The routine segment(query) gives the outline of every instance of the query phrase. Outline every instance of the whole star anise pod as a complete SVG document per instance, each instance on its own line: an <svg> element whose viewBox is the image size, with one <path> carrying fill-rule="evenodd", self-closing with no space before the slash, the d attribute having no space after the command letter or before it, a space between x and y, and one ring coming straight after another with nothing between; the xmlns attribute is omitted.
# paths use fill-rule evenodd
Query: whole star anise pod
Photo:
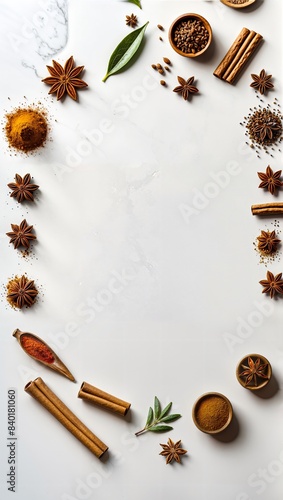
<svg viewBox="0 0 283 500"><path fill-rule="evenodd" d="M268 365L267 363L262 363L261 365L261 359L257 358L255 362L251 357L248 357L248 366L242 364L241 366L245 369L238 375L241 377L246 377L245 382L246 386L253 382L253 386L257 386L257 377L267 379L270 377L265 372Z"/></svg>
<svg viewBox="0 0 283 500"><path fill-rule="evenodd" d="M34 234L33 233L33 227L32 225L28 225L26 220L25 219L19 224L21 225L11 224L12 232L9 232L5 234L10 238L10 243L13 243L15 249L16 249L21 246L22 246L27 249L28 249L30 245L30 241L36 239L36 235Z"/></svg>
<svg viewBox="0 0 283 500"><path fill-rule="evenodd" d="M267 138L268 139L272 140L273 138L274 132L277 132L283 128L276 121L271 118L272 119L262 120L257 120L254 125L254 132L258 135L261 142L265 142Z"/></svg>
<svg viewBox="0 0 283 500"><path fill-rule="evenodd" d="M179 76L177 78L180 85L174 88L173 91L177 93L181 94L184 99L184 100L188 100L190 95L190 94L194 94L199 92L199 90L193 85L194 81L194 77L191 77L187 80Z"/></svg>
<svg viewBox="0 0 283 500"><path fill-rule="evenodd" d="M258 243L258 249L266 254L273 254L277 249L278 244L282 241L280 239L276 238L276 234L274 230L270 232L268 231L263 231L262 229L260 236L257 237Z"/></svg>
<svg viewBox="0 0 283 500"><path fill-rule="evenodd" d="M260 73L259 75L253 74L251 74L252 79L255 80L249 85L253 88L259 91L262 95L268 90L273 88L274 86L270 81L272 77L272 75L267 75L265 70L263 68Z"/></svg>
<svg viewBox="0 0 283 500"><path fill-rule="evenodd" d="M268 166L265 173L263 172L257 172L258 176L262 182L260 183L258 187L261 188L267 188L270 193L274 195L276 188L280 188L283 184L280 180L282 170L279 170L275 172Z"/></svg>
<svg viewBox="0 0 283 500"><path fill-rule="evenodd" d="M78 78L78 77L85 67L83 66L74 67L74 60L72 55L65 63L64 68L57 62L53 60L53 66L46 66L51 76L46 78L41 81L45 83L52 86L49 92L51 94L56 92L57 96L57 100L59 100L67 93L73 100L77 100L77 95L76 88L80 89L88 86L88 84L82 80Z"/></svg>
<svg viewBox="0 0 283 500"><path fill-rule="evenodd" d="M259 282L264 288L261 293L267 293L269 294L272 299L276 293L281 294L283 294L283 286L282 273L280 273L275 276L269 271L267 271L267 278L266 280L262 280Z"/></svg>
<svg viewBox="0 0 283 500"><path fill-rule="evenodd" d="M15 183L9 183L8 186L12 191L9 197L14 197L20 203L26 200L29 201L34 201L33 192L40 188L39 186L31 182L31 175L27 174L22 178L19 174L15 174Z"/></svg>
<svg viewBox="0 0 283 500"><path fill-rule="evenodd" d="M20 277L16 277L8 282L7 287L7 298L10 304L15 307L21 309L25 306L30 307L35 303L36 297L38 293L33 280L30 280L24 275Z"/></svg>
<svg viewBox="0 0 283 500"><path fill-rule="evenodd" d="M137 26L138 21L137 20L137 16L132 13L129 17L129 15L126 15L126 24L131 27L133 28Z"/></svg>
<svg viewBox="0 0 283 500"><path fill-rule="evenodd" d="M160 444L160 445L163 449L163 451L159 454L166 457L166 464L170 463L174 460L179 463L181 463L181 455L187 454L187 450L184 449L180 447L181 443L181 439L175 443L169 438L167 442L167 444Z"/></svg>

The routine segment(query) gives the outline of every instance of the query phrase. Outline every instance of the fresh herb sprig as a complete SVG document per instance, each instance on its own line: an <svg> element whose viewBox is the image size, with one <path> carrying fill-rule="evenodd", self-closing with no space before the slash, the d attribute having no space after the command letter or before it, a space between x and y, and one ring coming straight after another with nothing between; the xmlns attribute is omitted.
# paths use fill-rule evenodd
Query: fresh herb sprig
<svg viewBox="0 0 283 500"><path fill-rule="evenodd" d="M149 431L154 432L165 432L173 429L173 427L167 425L167 423L170 423L180 418L182 416L179 414L169 414L172 406L172 402L170 402L162 411L161 406L159 399L155 395L153 409L151 406L149 409L145 427L141 430L135 433L136 436L138 436L145 432Z"/></svg>
<svg viewBox="0 0 283 500"><path fill-rule="evenodd" d="M124 38L118 45L110 57L106 74L102 81L105 82L109 76L113 75L118 72L122 70L131 60L141 46L145 31L149 22L147 22L141 27L133 31Z"/></svg>

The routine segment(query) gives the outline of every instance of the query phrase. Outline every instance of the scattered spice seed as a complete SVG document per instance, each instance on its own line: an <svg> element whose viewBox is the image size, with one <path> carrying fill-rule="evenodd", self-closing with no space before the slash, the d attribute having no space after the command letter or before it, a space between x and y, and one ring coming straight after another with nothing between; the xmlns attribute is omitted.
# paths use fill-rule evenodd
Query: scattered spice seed
<svg viewBox="0 0 283 500"><path fill-rule="evenodd" d="M163 38L161 37L158 38L160 39L158 40L163 41Z"/></svg>
<svg viewBox="0 0 283 500"><path fill-rule="evenodd" d="M154 64L152 64L151 66L155 71L157 68L158 67Z"/></svg>
<svg viewBox="0 0 283 500"><path fill-rule="evenodd" d="M166 82L164 80L160 80L160 84L163 86L166 86Z"/></svg>
<svg viewBox="0 0 283 500"><path fill-rule="evenodd" d="M156 65L157 69L162 69L162 65L160 63L156 63L158 64Z"/></svg>
<svg viewBox="0 0 283 500"><path fill-rule="evenodd" d="M168 65L171 65L171 63L170 59L166 58L168 57L163 57L163 61Z"/></svg>
<svg viewBox="0 0 283 500"><path fill-rule="evenodd" d="M157 26L159 30L164 31L164 27L162 25L158 24Z"/></svg>
<svg viewBox="0 0 283 500"><path fill-rule="evenodd" d="M158 69L158 72L163 75L164 74L164 70L162 69Z"/></svg>
<svg viewBox="0 0 283 500"><path fill-rule="evenodd" d="M166 71L170 71L170 68L167 66L164 67Z"/></svg>

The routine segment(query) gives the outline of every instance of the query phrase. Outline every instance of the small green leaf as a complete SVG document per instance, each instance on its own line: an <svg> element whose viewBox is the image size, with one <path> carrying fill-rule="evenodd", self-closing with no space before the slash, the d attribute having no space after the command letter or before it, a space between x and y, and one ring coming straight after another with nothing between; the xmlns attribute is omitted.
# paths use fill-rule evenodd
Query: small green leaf
<svg viewBox="0 0 283 500"><path fill-rule="evenodd" d="M122 40L118 45L110 57L106 74L102 81L105 82L108 77L118 72L128 64L141 45L146 28L149 22L148 22L140 28L133 31Z"/></svg>
<svg viewBox="0 0 283 500"><path fill-rule="evenodd" d="M153 411L151 407L150 406L149 410L146 423L145 427L147 427L152 423L153 417Z"/></svg>
<svg viewBox="0 0 283 500"><path fill-rule="evenodd" d="M173 429L173 427L165 425L157 425L155 426L154 426L148 429L149 431L156 432L165 432Z"/></svg>
<svg viewBox="0 0 283 500"><path fill-rule="evenodd" d="M180 418L182 416L179 414L174 414L166 416L159 420L161 422L172 422Z"/></svg>
<svg viewBox="0 0 283 500"><path fill-rule="evenodd" d="M155 396L154 401L154 417L157 421L159 419L161 411L161 407L159 399Z"/></svg>
<svg viewBox="0 0 283 500"><path fill-rule="evenodd" d="M171 408L172 404L172 402L170 402L163 410L160 415L160 419L161 419L166 416L169 412Z"/></svg>
<svg viewBox="0 0 283 500"><path fill-rule="evenodd" d="M127 1L136 5L141 9L142 9L141 3L140 0L127 0Z"/></svg>

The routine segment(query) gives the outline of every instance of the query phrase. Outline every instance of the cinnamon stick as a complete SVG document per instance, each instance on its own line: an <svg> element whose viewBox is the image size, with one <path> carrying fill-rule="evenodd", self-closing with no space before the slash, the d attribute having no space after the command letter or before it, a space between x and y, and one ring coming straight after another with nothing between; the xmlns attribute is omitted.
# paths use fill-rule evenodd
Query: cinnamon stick
<svg viewBox="0 0 283 500"><path fill-rule="evenodd" d="M223 59L216 69L213 74L217 77L231 84L233 83L261 42L263 37L254 31L243 28Z"/></svg>
<svg viewBox="0 0 283 500"><path fill-rule="evenodd" d="M131 404L120 399L112 395L93 386L86 382L83 382L79 391L78 396L80 398L88 401L94 404L101 406L106 409L116 413L118 413L124 416L126 415L130 408Z"/></svg>
<svg viewBox="0 0 283 500"><path fill-rule="evenodd" d="M52 414L55 418L93 453L99 458L107 451L108 447L83 424L71 411L49 388L40 377L32 381L25 385L25 391L33 397Z"/></svg>
<svg viewBox="0 0 283 500"><path fill-rule="evenodd" d="M251 210L253 215L282 215L283 213L283 202L272 202L270 203L260 204L256 204L251 206Z"/></svg>

